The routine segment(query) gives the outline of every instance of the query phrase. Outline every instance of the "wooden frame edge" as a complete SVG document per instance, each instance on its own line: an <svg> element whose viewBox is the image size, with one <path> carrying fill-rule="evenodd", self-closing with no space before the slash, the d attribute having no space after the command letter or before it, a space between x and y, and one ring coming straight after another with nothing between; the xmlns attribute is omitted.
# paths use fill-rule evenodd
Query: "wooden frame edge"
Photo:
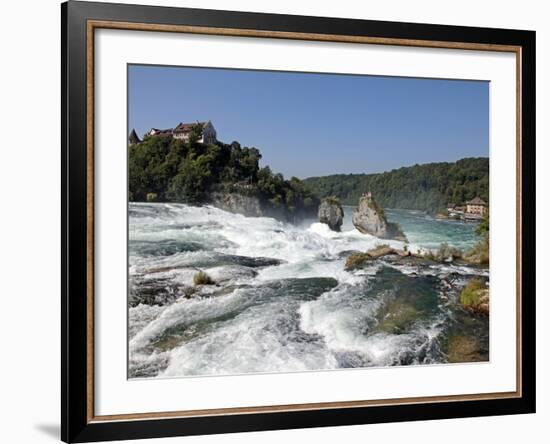
<svg viewBox="0 0 550 444"><path fill-rule="evenodd" d="M522 395L517 392L504 392L484 394L437 396L429 397L418 397L375 400L350 401L273 405L269 406L241 407L176 411L103 415L93 417L90 423L136 420L146 420L176 418L188 418L222 416L227 416L243 414L280 413L303 411L313 411L343 408L351 408L376 407L398 405L409 405L421 402L425 404L432 404L450 402L477 401L484 400L509 399L518 398Z"/></svg>
<svg viewBox="0 0 550 444"><path fill-rule="evenodd" d="M94 255L95 251L94 230L94 213L95 209L94 198L95 174L94 165L94 125L95 119L94 72L95 68L94 49L94 28L87 25L86 46L86 73L87 77L86 94L87 121L86 130L87 139L86 154L87 226L87 291L86 306L88 321L86 325L87 333L87 403L86 410L88 423L94 419L95 399L94 369L95 359L94 321L95 317L94 304L94 266L95 262Z"/></svg>
<svg viewBox="0 0 550 444"><path fill-rule="evenodd" d="M97 28L137 31L181 33L235 37L270 38L278 39L346 43L369 44L392 46L422 47L429 48L454 49L505 52L516 52L522 48L516 45L510 45L443 41L412 39L329 34L276 31L201 26L156 24L133 22L98 20L90 19L87 26L93 30Z"/></svg>
<svg viewBox="0 0 550 444"><path fill-rule="evenodd" d="M86 302L88 321L86 327L88 337L87 344L87 423L92 424L130 420L149 420L169 418L183 418L300 411L415 404L416 403L435 403L522 398L522 276L521 272L522 244L521 240L522 218L522 120L522 47L518 45L510 45L388 38L276 31L179 25L170 25L104 20L87 20L86 30L87 36L86 52L87 70L86 92L87 122L86 128L87 140L86 152L87 162L87 297ZM516 197L517 213L517 244L516 269L517 273L516 310L516 392L404 398L376 400L332 402L214 409L140 413L96 416L94 411L94 252L94 34L95 29L116 29L140 31L167 32L229 36L267 38L384 45L431 48L472 50L516 53L516 167L517 193Z"/></svg>
<svg viewBox="0 0 550 444"><path fill-rule="evenodd" d="M522 272L522 223L523 219L522 206L522 165L523 153L522 134L523 130L522 121L522 92L523 88L522 63L522 49L520 46L515 53L516 61L516 390L521 397L523 393L523 374L522 370L523 354L522 345L523 341L522 334L522 309L523 305Z"/></svg>

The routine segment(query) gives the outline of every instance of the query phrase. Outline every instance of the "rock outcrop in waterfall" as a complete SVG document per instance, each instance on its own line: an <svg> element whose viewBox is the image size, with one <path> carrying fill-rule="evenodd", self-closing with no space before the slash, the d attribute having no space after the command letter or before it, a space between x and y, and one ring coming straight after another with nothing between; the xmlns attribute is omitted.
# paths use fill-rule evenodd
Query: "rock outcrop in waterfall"
<svg viewBox="0 0 550 444"><path fill-rule="evenodd" d="M343 209L337 198L329 197L324 199L319 207L318 212L319 221L322 223L327 224L331 230L336 231L340 231L343 221L344 214Z"/></svg>
<svg viewBox="0 0 550 444"><path fill-rule="evenodd" d="M359 200L358 205L353 211L352 218L352 222L357 230L364 234L369 234L380 238L406 241L408 240L398 224L387 221L383 208L379 207L371 193L370 192L362 195Z"/></svg>

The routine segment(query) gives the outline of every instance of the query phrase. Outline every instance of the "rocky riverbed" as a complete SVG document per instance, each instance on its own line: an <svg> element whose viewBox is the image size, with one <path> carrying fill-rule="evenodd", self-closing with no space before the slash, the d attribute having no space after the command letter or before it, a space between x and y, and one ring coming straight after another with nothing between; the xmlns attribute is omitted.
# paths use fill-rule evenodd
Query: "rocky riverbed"
<svg viewBox="0 0 550 444"><path fill-rule="evenodd" d="M339 232L332 231L327 225L312 220L296 226L266 217L247 217L215 208L160 204L129 204L129 374L131 378L337 369L342 368L487 361L489 357L488 315L466 308L461 302L461 294L470 281L478 279L488 288L488 268L457 262L441 262L403 254L382 254L349 268L345 263L355 254L364 254L386 244L396 251L404 251L405 243L361 233L352 226L347 213ZM422 233L439 233L437 239L456 240L467 244L475 241L468 230L459 236L452 230L447 236L437 220L415 220L415 224L402 223L404 231L410 241L406 250L417 253L426 250L430 237Z"/></svg>

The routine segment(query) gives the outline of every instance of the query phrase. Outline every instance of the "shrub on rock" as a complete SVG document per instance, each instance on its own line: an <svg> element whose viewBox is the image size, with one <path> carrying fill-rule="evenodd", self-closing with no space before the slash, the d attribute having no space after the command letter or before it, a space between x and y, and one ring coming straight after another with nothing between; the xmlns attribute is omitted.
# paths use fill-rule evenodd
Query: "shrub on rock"
<svg viewBox="0 0 550 444"><path fill-rule="evenodd" d="M193 280L194 285L198 286L199 285L214 285L215 283L213 279L206 273L202 271L199 271L198 273L194 275Z"/></svg>
<svg viewBox="0 0 550 444"><path fill-rule="evenodd" d="M474 278L465 286L460 295L460 303L466 308L471 311L479 314L488 315L489 313L489 289L487 288L484 280L480 278Z"/></svg>

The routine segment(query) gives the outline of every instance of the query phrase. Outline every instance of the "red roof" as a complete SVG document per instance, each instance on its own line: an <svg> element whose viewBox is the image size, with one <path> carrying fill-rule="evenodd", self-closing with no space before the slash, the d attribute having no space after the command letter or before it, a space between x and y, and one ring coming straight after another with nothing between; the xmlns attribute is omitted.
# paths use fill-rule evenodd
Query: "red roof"
<svg viewBox="0 0 550 444"><path fill-rule="evenodd" d="M199 125L203 128L205 126L207 122L197 122L193 123L180 123L174 128L174 132L181 133L186 133L190 132L195 125Z"/></svg>

